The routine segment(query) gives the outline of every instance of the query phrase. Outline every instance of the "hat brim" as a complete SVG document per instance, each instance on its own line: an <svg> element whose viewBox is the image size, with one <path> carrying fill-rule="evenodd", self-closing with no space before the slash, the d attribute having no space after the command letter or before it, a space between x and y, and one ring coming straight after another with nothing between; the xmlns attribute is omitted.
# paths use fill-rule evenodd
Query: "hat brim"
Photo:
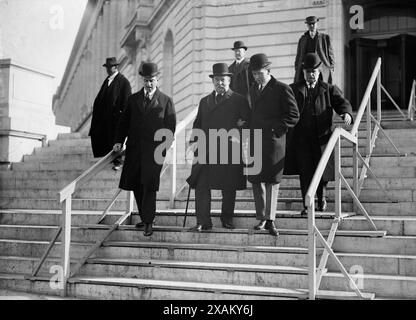
<svg viewBox="0 0 416 320"><path fill-rule="evenodd" d="M108 67L117 66L120 64L118 63L114 64L103 64L103 67Z"/></svg>
<svg viewBox="0 0 416 320"><path fill-rule="evenodd" d="M253 71L258 70L269 67L270 65L271 67L272 62L268 62L259 66L252 66L251 64L251 68Z"/></svg>
<svg viewBox="0 0 416 320"><path fill-rule="evenodd" d="M145 78L152 78L152 77L160 75L161 72L159 70L158 72L150 74L151 75L146 75L141 72L139 72L139 75Z"/></svg>
<svg viewBox="0 0 416 320"><path fill-rule="evenodd" d="M319 68L322 64L322 62L319 62L318 64L312 67L308 67L302 66L303 70L314 70Z"/></svg>
<svg viewBox="0 0 416 320"><path fill-rule="evenodd" d="M314 21L306 21L303 23L308 24L315 23L321 21L318 19Z"/></svg>
<svg viewBox="0 0 416 320"><path fill-rule="evenodd" d="M249 47L243 46L239 47L231 48L232 51L233 49L233 51L238 49L242 49L241 48L246 50L247 52L248 48Z"/></svg>
<svg viewBox="0 0 416 320"><path fill-rule="evenodd" d="M223 76L227 76L232 77L233 75L233 73L224 73L220 74L212 74L208 76L211 78L213 78L217 76L221 77Z"/></svg>

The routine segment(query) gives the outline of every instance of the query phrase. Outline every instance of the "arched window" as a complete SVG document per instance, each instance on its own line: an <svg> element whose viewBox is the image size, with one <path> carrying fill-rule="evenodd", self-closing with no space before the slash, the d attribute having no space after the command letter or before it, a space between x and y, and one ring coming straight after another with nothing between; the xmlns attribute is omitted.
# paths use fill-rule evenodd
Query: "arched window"
<svg viewBox="0 0 416 320"><path fill-rule="evenodd" d="M173 72L174 62L173 60L174 56L174 52L173 35L171 30L168 30L167 35L166 33L163 49L163 60L162 87L164 92L171 97L173 96Z"/></svg>

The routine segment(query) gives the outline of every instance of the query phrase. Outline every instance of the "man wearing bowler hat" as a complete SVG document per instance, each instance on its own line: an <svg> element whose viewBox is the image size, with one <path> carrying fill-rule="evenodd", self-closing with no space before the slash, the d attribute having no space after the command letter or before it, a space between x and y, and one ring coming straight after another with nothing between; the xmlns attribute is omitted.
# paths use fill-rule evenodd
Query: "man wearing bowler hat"
<svg viewBox="0 0 416 320"><path fill-rule="evenodd" d="M271 235L277 236L278 232L274 223L276 212L277 201L279 188L283 173L283 169L285 154L286 133L290 127L294 127L299 118L298 108L291 88L287 85L275 79L270 72L270 67L271 63L265 54L256 54L251 57L250 64L256 84L251 87L250 94L252 102L251 123L250 127L252 131L261 130L262 134L262 150L261 157L262 168L260 173L256 175L249 175L248 180L253 184L253 193L256 211L256 217L259 222L255 227L256 230L263 230L267 229ZM255 139L250 139L251 146ZM256 150L253 146L249 150Z"/></svg>
<svg viewBox="0 0 416 320"><path fill-rule="evenodd" d="M91 124L89 134L91 141L94 157L102 157L109 153L112 149L114 142L116 127L119 119L126 105L128 99L131 94L131 87L129 82L118 70L118 63L115 57L106 58L106 63L103 65L106 69L108 76L105 80L94 102ZM116 158L113 163L113 170L119 170L121 163L121 158Z"/></svg>
<svg viewBox="0 0 416 320"><path fill-rule="evenodd" d="M249 59L246 58L246 54L247 48L243 41L235 41L232 49L230 50L234 50L235 60L229 67L229 71L233 74L231 81L230 88L235 92L245 97L249 100L249 89L254 82L254 79L250 67Z"/></svg>
<svg viewBox="0 0 416 320"><path fill-rule="evenodd" d="M156 63L144 63L139 73L143 77L144 87L138 92L132 95L128 100L126 108L119 121L115 142L113 150L119 153L126 138L126 156L119 185L120 189L133 191L139 212L144 225L144 236L151 236L153 232L153 225L156 208L156 193L159 189L161 171L166 151L163 151L163 159L156 161L155 156L155 151L162 142L155 141L155 133L160 129L170 130L173 136L176 126L176 114L172 99L163 93L157 88L159 72ZM135 226L140 227L143 223L139 223Z"/></svg>
<svg viewBox="0 0 416 320"><path fill-rule="evenodd" d="M204 159L203 163L196 163L192 166L191 175L187 180L191 187L195 188L197 225L189 230L199 232L212 229L212 223L210 214L211 208L211 190L222 190L221 222L223 227L229 229L234 229L233 218L236 194L236 190L242 190L246 188L246 178L244 174L244 164L242 159L241 130L248 127L250 110L247 100L242 96L234 92L229 88L232 75L229 71L227 64L223 63L213 64L213 73L210 77L213 83L214 91L200 101L197 115L193 125L193 134L190 141L197 143L198 159ZM209 133L225 129L227 133L225 139L217 139ZM199 141L195 141L195 129L202 131L205 138L205 145ZM239 133L239 137L228 135L232 130ZM233 158L233 152L239 149L237 157ZM216 149L216 157L209 152ZM223 156L228 157L226 162L222 163ZM222 154L223 151L228 155Z"/></svg>
<svg viewBox="0 0 416 320"><path fill-rule="evenodd" d="M335 63L333 51L329 35L324 33L318 32L317 28L317 24L319 20L316 16L308 16L305 22L308 26L308 30L300 39L298 43L297 52L295 63L295 75L294 82L303 81L303 72L302 63L306 54L309 53L316 53L322 62L321 71L321 77L324 82L332 84L334 67Z"/></svg>
<svg viewBox="0 0 416 320"><path fill-rule="evenodd" d="M346 125L350 125L353 121L352 112L352 108L348 100L344 98L340 89L336 86L321 81L319 77L322 64L317 54L313 53L307 53L303 62L303 69L304 79L291 85L296 99L300 114L300 120L293 130L288 134L288 144L285 170L285 174L295 175L299 173L302 196L304 202L306 194L322 155L332 134L332 127L333 111L340 115ZM326 186L329 181L334 181L334 157L332 155L325 170L317 191L318 204L317 211L326 211L327 207L326 194ZM307 214L306 205L300 214Z"/></svg>

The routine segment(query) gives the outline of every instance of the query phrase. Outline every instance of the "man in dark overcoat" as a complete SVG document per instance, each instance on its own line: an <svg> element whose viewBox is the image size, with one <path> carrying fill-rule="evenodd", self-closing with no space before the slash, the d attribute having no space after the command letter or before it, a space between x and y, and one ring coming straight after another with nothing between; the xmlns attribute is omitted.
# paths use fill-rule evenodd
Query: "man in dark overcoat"
<svg viewBox="0 0 416 320"><path fill-rule="evenodd" d="M230 50L234 50L235 60L229 67L229 71L233 74L231 81L230 88L235 92L245 97L249 100L249 89L254 82L255 82L251 71L250 66L249 60L246 56L247 47L243 41L235 41L232 49Z"/></svg>
<svg viewBox="0 0 416 320"><path fill-rule="evenodd" d="M108 76L105 80L94 102L91 124L89 135L91 138L91 143L94 157L102 157L108 154L113 148L114 141L117 124L131 94L131 87L129 82L118 70L118 63L115 57L105 59L106 63L102 66L106 68ZM121 160L118 158L113 161L115 171L118 170Z"/></svg>
<svg viewBox="0 0 416 320"><path fill-rule="evenodd" d="M347 126L353 122L352 113L352 108L348 100L344 98L341 91L337 86L329 84L319 80L321 62L317 54L310 53L305 56L303 64L304 80L291 84L297 103L300 115L300 119L298 123L288 136L288 146L285 169L285 174L299 174L303 201L305 201L306 194L327 143L333 132L332 127L333 111L340 115ZM318 204L317 211L325 211L327 207L326 196L326 186L329 181L334 181L334 158L332 154L317 191ZM301 214L307 214L306 205Z"/></svg>
<svg viewBox="0 0 416 320"><path fill-rule="evenodd" d="M156 205L156 193L159 189L160 179L160 175L164 159L155 160L155 151L162 142L155 141L155 134L158 130L165 129L170 130L173 136L176 126L176 115L174 105L172 99L160 91L157 87L159 74L157 65L153 63L144 63L139 73L143 77L144 87L138 92L132 95L128 100L127 105L120 119L113 150L117 152L121 150L122 146L127 136L125 161L121 177L119 187L124 190L133 191L141 218L144 223L144 236L150 236L153 232L153 222L155 217ZM166 156L165 150L162 157Z"/></svg>
<svg viewBox="0 0 416 320"><path fill-rule="evenodd" d="M311 16L306 18L305 24L308 24L308 30L299 40L297 48L297 53L295 61L295 75L294 82L303 81L302 63L306 54L309 53L316 53L322 62L321 71L321 76L323 81L331 84L333 80L333 75L335 63L334 55L329 34L318 32L317 28L317 24L319 20L316 16Z"/></svg>
<svg viewBox="0 0 416 320"><path fill-rule="evenodd" d="M215 90L200 101L197 115L193 125L193 133L192 140L197 143L197 153L198 159L202 159L202 163L196 162L192 167L191 175L188 181L191 187L195 187L197 225L190 230L199 232L212 229L212 223L210 214L211 204L211 190L222 190L221 222L223 227L229 229L234 229L233 218L236 194L236 190L242 190L246 188L246 178L244 174L244 163L242 158L241 131L248 128L250 110L247 100L242 96L232 91L229 87L232 75L229 71L227 64L223 63L213 64L212 80ZM210 131L215 133L223 129L226 138L222 140L210 135ZM198 136L198 141L195 141L196 129L201 133L202 137ZM217 152L217 157L209 154L214 148ZM233 160L233 149L239 152ZM224 156L222 152L226 153L226 161L220 160ZM205 145L201 143L200 138L206 139ZM229 134L233 129L235 135Z"/></svg>
<svg viewBox="0 0 416 320"><path fill-rule="evenodd" d="M290 127L294 127L299 118L298 109L296 105L296 101L291 88L287 85L275 79L270 72L270 67L271 63L266 55L262 54L256 54L251 57L250 63L256 83L251 87L250 92L252 103L251 126L252 132L256 129L261 130L262 134L262 151L261 156L262 168L260 173L256 175L249 175L248 180L252 183L256 210L256 218L261 221L255 227L256 230L262 230L267 229L271 235L277 236L278 232L274 223L276 212L277 200L279 188L283 173L283 168L285 156L286 133ZM251 146L255 139L251 139ZM249 149L253 150L256 148L252 147Z"/></svg>

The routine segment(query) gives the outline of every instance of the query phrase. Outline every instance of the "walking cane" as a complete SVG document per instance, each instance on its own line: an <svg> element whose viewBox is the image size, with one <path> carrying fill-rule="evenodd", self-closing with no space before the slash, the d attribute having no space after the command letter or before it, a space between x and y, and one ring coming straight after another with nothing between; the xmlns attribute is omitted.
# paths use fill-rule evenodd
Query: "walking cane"
<svg viewBox="0 0 416 320"><path fill-rule="evenodd" d="M188 193L186 205L185 214L183 224L183 228L185 227L186 223L188 208L190 198L191 186L189 186L188 191Z"/></svg>

